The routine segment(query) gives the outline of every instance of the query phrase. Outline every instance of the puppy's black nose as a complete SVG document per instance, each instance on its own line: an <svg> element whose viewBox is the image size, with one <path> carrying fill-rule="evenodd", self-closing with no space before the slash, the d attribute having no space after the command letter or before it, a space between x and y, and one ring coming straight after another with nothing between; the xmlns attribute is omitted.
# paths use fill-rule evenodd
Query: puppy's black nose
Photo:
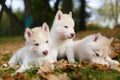
<svg viewBox="0 0 120 80"><path fill-rule="evenodd" d="M43 52L44 55L47 55L48 53L47 49L46 51L45 49Z"/></svg>
<svg viewBox="0 0 120 80"><path fill-rule="evenodd" d="M73 33L71 33L71 37L74 37L76 35Z"/></svg>

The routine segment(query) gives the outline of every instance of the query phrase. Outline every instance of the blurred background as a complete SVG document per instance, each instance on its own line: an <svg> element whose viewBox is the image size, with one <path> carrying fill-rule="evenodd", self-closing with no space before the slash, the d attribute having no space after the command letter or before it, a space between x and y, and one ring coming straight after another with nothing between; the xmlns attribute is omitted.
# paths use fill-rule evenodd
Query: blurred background
<svg viewBox="0 0 120 80"><path fill-rule="evenodd" d="M120 0L0 0L0 66L1 64L0 68L0 80L19 80L28 79L35 80L39 78L46 79L42 76L35 75L37 71L36 69L33 69L24 74L19 74L15 76L14 75L14 79L9 75L13 74L14 70L14 69L6 66L3 64L7 64L11 56L19 49L25 45L25 41L24 36L23 34L26 27L33 28L31 27L41 26L43 22L47 22L50 28L51 28L54 17L59 8L60 9L61 9L63 13L68 13L72 10L72 15L75 21L75 26L76 36L74 40L79 39L80 39L93 33L97 33L99 32L105 36L109 38L113 37L115 38L112 43L111 45L114 47L114 51L112 55L110 56L117 57L113 59L117 59L120 63ZM91 67L85 62L84 62L79 65L84 68L77 69L80 67L75 67L75 65L70 66L70 68L68 64L68 71L67 69L63 71L63 70L59 68L54 71L57 71L60 75L61 73L63 74L59 76L62 76L66 78L67 74L71 79L72 80L120 80L120 75L119 71L111 70L109 70L106 66L98 65L100 64ZM51 76L47 73L48 74L44 73L52 79L52 76L56 79L57 78L56 74ZM66 61L63 61L63 65L65 63L66 66ZM78 61L74 63L78 65ZM116 67L115 67L115 69L120 69ZM49 73L52 73L50 69ZM56 72L52 72L53 73L57 74ZM16 66L17 70L18 66Z"/></svg>
<svg viewBox="0 0 120 80"><path fill-rule="evenodd" d="M119 27L120 21L120 0L0 0L0 36L14 36L23 35L25 27L33 27L42 25L43 22L47 22L50 27L51 27L54 17L58 9L60 9L64 12L62 13L69 13L69 11L72 11L74 20L75 20L75 31L78 32L88 30L107 29L113 29L117 27Z"/></svg>

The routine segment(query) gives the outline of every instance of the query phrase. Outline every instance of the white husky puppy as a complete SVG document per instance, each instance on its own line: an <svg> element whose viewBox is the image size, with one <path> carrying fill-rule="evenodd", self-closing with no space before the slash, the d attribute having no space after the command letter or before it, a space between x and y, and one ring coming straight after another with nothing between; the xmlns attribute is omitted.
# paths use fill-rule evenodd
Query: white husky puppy
<svg viewBox="0 0 120 80"><path fill-rule="evenodd" d="M114 38L109 39L104 36L103 36L99 33L97 34L93 34L86 37L81 40L75 41L74 42L73 46L75 53L75 54L78 58L80 62L81 61L88 59L86 60L89 60L94 63L106 65L108 66L116 64L118 65L119 63L118 61L112 60L109 56L109 55L112 51L111 43L113 39Z"/></svg>
<svg viewBox="0 0 120 80"><path fill-rule="evenodd" d="M74 55L73 51L72 46L71 46L73 42L73 38L75 37L74 26L74 21L72 17L72 13L71 12L68 14L63 14L61 10L58 10L58 11L55 17L51 30L50 35L51 33L52 44L52 48L53 46L55 50L53 52L55 58L57 58L58 55L59 58L64 56L66 55L69 62L74 62Z"/></svg>
<svg viewBox="0 0 120 80"><path fill-rule="evenodd" d="M11 58L8 63L9 63L10 66L13 67L18 63L21 65L20 69L17 70L16 73L19 72L23 72L27 69L29 69L34 66L38 66L43 64L43 61L39 60L40 58L44 57L48 54L49 50L50 47L48 41L49 43L49 29L47 24L45 23L41 26L43 27L36 27L31 29L27 28L25 31L25 35L24 36L26 40L26 45L17 51Z"/></svg>

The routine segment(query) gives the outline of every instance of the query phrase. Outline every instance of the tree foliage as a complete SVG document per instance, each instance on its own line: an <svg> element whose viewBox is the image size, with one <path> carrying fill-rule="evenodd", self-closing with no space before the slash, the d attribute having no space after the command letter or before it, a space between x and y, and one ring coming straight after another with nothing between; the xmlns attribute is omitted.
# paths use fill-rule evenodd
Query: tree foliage
<svg viewBox="0 0 120 80"><path fill-rule="evenodd" d="M109 1L106 0L104 4L102 5L104 6L102 6L97 10L101 20L100 21L104 23L105 26L108 26L112 28L113 27L119 24L118 21L118 19L120 11L120 0L107 0Z"/></svg>
<svg viewBox="0 0 120 80"><path fill-rule="evenodd" d="M64 13L68 13L73 10L73 0L63 0L62 5L62 10Z"/></svg>
<svg viewBox="0 0 120 80"><path fill-rule="evenodd" d="M51 27L53 20L54 17L57 11L59 6L61 6L61 10L65 13L69 13L71 11L73 12L73 16L77 25L74 25L78 27L75 27L77 31L84 30L86 30L85 22L86 14L85 7L86 9L85 2L86 4L85 0L80 0L77 2L81 3L81 4L78 9L74 10L73 11L74 7L74 0L55 0L57 1L51 0L23 0L24 2L25 9L24 12L15 11L17 12L15 13L16 12L12 12L12 10L6 6L5 1L7 0L0 0L0 5L1 3L2 9L0 15L0 20L2 19L3 21L0 22L2 22L1 25L2 29L0 35L7 35L6 33L9 32L8 34L11 35L19 35L23 34L25 27L30 27L41 26L43 22L47 22L50 27ZM5 18L4 15L2 17L3 11L8 15L8 20L7 19L5 19L4 20L2 18ZM26 26L26 21L29 16L31 20L30 19L29 24L30 25ZM54 6L52 8L50 5L50 1L53 1L54 2ZM6 29L8 29L7 32L6 32L5 28L3 27L7 26L7 28ZM7 25L4 23L8 21ZM7 21L5 21L6 20L7 20Z"/></svg>
<svg viewBox="0 0 120 80"><path fill-rule="evenodd" d="M33 26L38 26L42 24L43 22L47 22L49 25L53 19L53 12L49 4L49 0L32 0L31 4L32 2L32 14L33 22Z"/></svg>

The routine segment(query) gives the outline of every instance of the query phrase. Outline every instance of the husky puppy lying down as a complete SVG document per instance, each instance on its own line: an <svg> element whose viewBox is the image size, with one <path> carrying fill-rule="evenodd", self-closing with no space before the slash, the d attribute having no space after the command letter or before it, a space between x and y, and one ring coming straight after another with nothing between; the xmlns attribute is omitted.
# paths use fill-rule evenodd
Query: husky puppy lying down
<svg viewBox="0 0 120 80"><path fill-rule="evenodd" d="M107 37L103 36L99 33L95 34L93 34L86 37L80 40L74 41L73 47L74 49L75 55L79 61L88 60L89 60L93 63L106 65L107 66L118 65L119 63L118 61L114 60L112 60L109 56L109 55L112 51L111 43L113 39L114 38L108 39Z"/></svg>
<svg viewBox="0 0 120 80"><path fill-rule="evenodd" d="M34 66L38 66L43 64L43 61L41 60L40 59L46 56L49 52L49 45L50 47L49 42L49 29L47 24L45 23L41 26L43 27L36 27L31 29L27 28L25 31L25 35L24 36L26 40L26 42L25 46L18 50L11 58L8 63L10 63L8 64L12 67L14 67L18 62L21 66L16 72L16 73L19 72L23 72L27 69L29 69Z"/></svg>

